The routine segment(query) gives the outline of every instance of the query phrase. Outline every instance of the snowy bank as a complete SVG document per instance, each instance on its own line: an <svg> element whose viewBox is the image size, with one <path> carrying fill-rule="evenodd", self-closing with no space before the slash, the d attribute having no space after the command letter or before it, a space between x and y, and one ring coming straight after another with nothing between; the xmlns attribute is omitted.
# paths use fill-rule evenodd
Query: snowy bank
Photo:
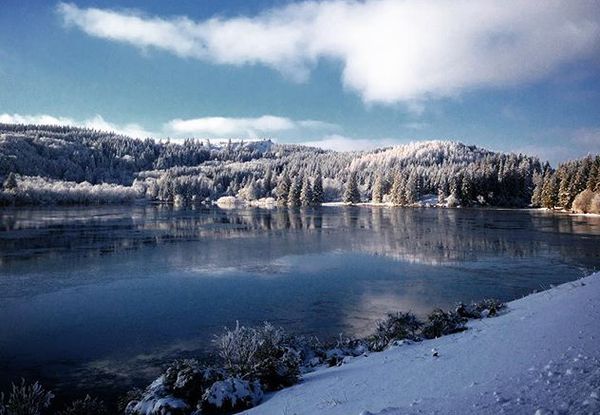
<svg viewBox="0 0 600 415"><path fill-rule="evenodd" d="M387 351L353 359L349 364L305 374L302 383L265 397L265 402L244 413L267 415L272 414L393 415L419 413L465 414L527 413L531 414L560 413L600 413L600 272L589 276L509 303L507 312L497 318L471 321L467 331L433 340L393 347Z"/></svg>

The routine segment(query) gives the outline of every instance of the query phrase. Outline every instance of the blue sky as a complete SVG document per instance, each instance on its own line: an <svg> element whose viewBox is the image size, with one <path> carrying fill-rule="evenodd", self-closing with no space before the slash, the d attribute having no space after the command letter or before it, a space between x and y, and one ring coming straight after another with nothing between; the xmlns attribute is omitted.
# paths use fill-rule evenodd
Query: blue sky
<svg viewBox="0 0 600 415"><path fill-rule="evenodd" d="M118 130L135 135L253 138L270 137L282 142L305 142L337 149L359 149L426 139L452 139L497 150L527 152L555 162L600 151L600 6L594 2L552 0L546 3L510 1L452 2L429 0L298 3L279 1L92 1L59 2L4 0L0 12L0 121L46 121Z"/></svg>

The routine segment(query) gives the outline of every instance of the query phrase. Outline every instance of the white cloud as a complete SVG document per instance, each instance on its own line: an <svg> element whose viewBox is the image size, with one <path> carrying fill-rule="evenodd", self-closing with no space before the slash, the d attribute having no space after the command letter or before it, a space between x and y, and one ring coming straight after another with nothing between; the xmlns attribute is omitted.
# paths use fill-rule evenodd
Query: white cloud
<svg viewBox="0 0 600 415"><path fill-rule="evenodd" d="M236 138L245 137L254 138L262 135L280 133L285 131L309 129L318 130L330 130L340 128L334 124L313 120L304 120L296 121L288 118L269 115L264 115L256 118L206 117L186 120L178 119L173 120L165 124L165 131L175 136L210 136L220 138Z"/></svg>
<svg viewBox="0 0 600 415"><path fill-rule="evenodd" d="M73 120L69 118L61 117L56 117L49 115L42 114L36 115L30 115L12 114L4 113L0 115L0 123L13 124L27 124L60 125L73 125Z"/></svg>
<svg viewBox="0 0 600 415"><path fill-rule="evenodd" d="M228 18L217 17L197 22L185 17L162 18L146 16L138 12L78 7L72 4L59 3L58 10L66 25L77 27L92 36L130 44L143 49L154 48L167 51L181 57L196 58L219 64L260 64L273 68L298 80L304 80L319 59L333 59L343 63L342 81L346 87L359 93L365 102L393 103L408 102L414 111L422 111L423 99L455 96L465 90L484 87L499 87L544 79L564 65L581 58L594 57L600 49L600 3L591 1L552 0L542 1L507 0L403 0L369 0L363 1L331 0L320 2L305 2L267 10L255 16Z"/></svg>
<svg viewBox="0 0 600 415"><path fill-rule="evenodd" d="M146 130L141 126L134 123L130 123L121 125L108 122L102 116L98 115L88 119L79 121L66 117L58 117L45 114L30 115L12 114L4 113L0 115L0 123L51 125L68 126L80 127L113 132L136 138L145 138L155 136L153 132Z"/></svg>
<svg viewBox="0 0 600 415"><path fill-rule="evenodd" d="M403 143L399 140L391 138L383 138L367 139L353 138L335 134L326 136L319 140L298 142L298 144L309 146L322 148L327 150L342 151L360 151L392 146Z"/></svg>
<svg viewBox="0 0 600 415"><path fill-rule="evenodd" d="M83 120L77 120L67 117L60 117L44 114L31 115L13 114L0 114L0 123L6 123L73 126L113 132L136 138L162 138L166 137L179 138L193 137L250 139L285 133L291 133L295 135L310 133L322 133L342 129L338 125L316 120L294 120L289 118L270 115L265 115L254 118L210 117L191 119L174 119L163 124L160 130L156 131L149 130L136 123L118 124L109 122L99 115Z"/></svg>

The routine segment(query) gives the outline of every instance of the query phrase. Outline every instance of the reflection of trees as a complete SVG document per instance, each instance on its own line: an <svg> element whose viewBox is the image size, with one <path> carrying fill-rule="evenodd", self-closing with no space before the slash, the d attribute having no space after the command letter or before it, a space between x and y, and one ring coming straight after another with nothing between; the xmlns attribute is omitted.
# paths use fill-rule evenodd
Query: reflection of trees
<svg viewBox="0 0 600 415"><path fill-rule="evenodd" d="M339 249L370 253L406 261L415 261L433 264L469 260L483 256L503 254L515 257L525 257L555 251L564 256L575 255L590 239L584 235L594 235L596 243L600 227L600 219L553 215L534 212L445 209L356 208L350 207L311 209L279 209L271 210L255 209L224 210L204 208L178 209L163 205L127 208L109 207L93 209L36 209L6 210L0 212L0 258L5 261L53 252L77 250L89 255L135 250L145 246L155 246L180 241L198 241L227 250L226 244L217 242L235 239L255 239L258 244L263 243L265 238L277 238L278 244L269 244L270 256L329 251ZM236 254L242 257L256 254L253 250L242 249Z"/></svg>

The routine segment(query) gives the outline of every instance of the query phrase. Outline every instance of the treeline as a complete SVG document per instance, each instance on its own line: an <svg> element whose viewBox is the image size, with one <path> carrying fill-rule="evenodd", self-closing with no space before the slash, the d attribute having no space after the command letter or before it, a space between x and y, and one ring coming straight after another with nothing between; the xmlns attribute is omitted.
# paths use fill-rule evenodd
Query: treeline
<svg viewBox="0 0 600 415"><path fill-rule="evenodd" d="M542 166L538 159L520 154L502 154L456 142L442 141L421 142L366 152L336 152L297 145L276 144L270 141L212 143L208 140L188 139L178 143L148 139L140 140L105 132L67 127L0 124L0 203L104 203L135 199L141 199L177 203L209 203L225 196L247 201L272 198L279 204L291 207L317 205L323 202L344 201L349 203L370 202L407 205L428 203L445 205L525 207L530 204L535 184L534 178L543 177L552 170L548 164ZM120 185L108 192L99 187L107 184Z"/></svg>
<svg viewBox="0 0 600 415"><path fill-rule="evenodd" d="M532 205L536 207L543 207L551 209L558 209L571 210L582 213L600 213L600 155L594 156L588 156L582 159L563 163L556 170L548 169L541 173L536 173L534 180L535 186L532 197Z"/></svg>
<svg viewBox="0 0 600 415"><path fill-rule="evenodd" d="M209 161L229 161L246 162L257 158L274 157L270 150L272 142L230 143L223 146L214 146L207 140L185 140L181 143L174 143L149 139L141 140L107 132L62 126L49 126L0 124L0 175L6 176L11 172L25 176L38 176L65 181L80 182L86 181L92 184L109 183L131 185L137 172L169 169L174 167L197 166Z"/></svg>

